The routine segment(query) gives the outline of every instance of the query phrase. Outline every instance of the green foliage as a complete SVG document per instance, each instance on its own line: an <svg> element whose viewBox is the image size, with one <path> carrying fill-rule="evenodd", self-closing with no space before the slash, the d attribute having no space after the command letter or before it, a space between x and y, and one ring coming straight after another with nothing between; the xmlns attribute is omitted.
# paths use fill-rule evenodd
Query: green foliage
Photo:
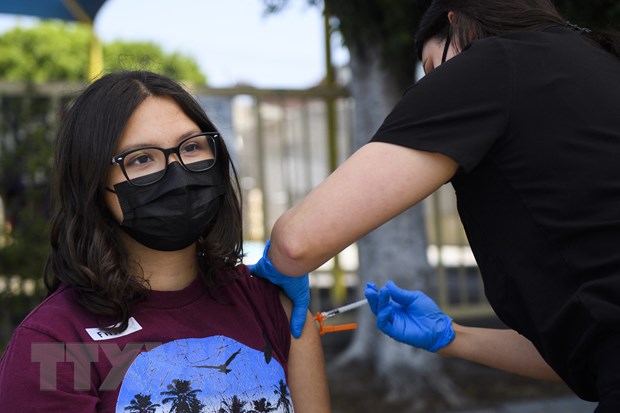
<svg viewBox="0 0 620 413"><path fill-rule="evenodd" d="M47 98L29 96L9 97L3 95L0 99L0 170L0 196L3 201L6 226L0 229L0 276L3 282L0 291L0 299L3 304L4 312L0 318L0 352L6 344L13 328L44 295L40 284L35 282L38 288L25 294L22 289L26 280L39 280L50 250L47 232L48 205L47 200L47 178L52 157L52 130L49 126L49 114L52 109L52 102Z"/></svg>
<svg viewBox="0 0 620 413"><path fill-rule="evenodd" d="M28 29L17 27L0 35L0 80L25 81L36 83L51 81L87 81L90 46L90 30L81 24L48 21ZM156 71L181 81L197 84L206 84L206 77L200 71L198 64L191 58L178 53L166 54L157 44L146 42L125 42L117 41L110 44L103 44L104 66L105 71L121 69L142 69Z"/></svg>
<svg viewBox="0 0 620 413"><path fill-rule="evenodd" d="M49 126L49 114L52 110L52 102L46 97L1 97L0 148L0 196L4 200L5 214L10 232L4 241L8 244L0 249L0 276L18 274L25 278L37 278L41 275L49 250L47 231L48 194L47 189L49 171L53 155L53 135Z"/></svg>
<svg viewBox="0 0 620 413"><path fill-rule="evenodd" d="M196 84L203 84L207 81L195 61L178 53L174 53L170 55L165 55L161 48L153 43L125 42L117 41L104 46L104 63L106 71L113 71L121 69L126 70L149 70L177 79L184 81L189 81Z"/></svg>
<svg viewBox="0 0 620 413"><path fill-rule="evenodd" d="M51 80L68 80L72 81L85 80L88 61L89 39L89 32L83 26L46 22L34 28L26 29L19 27L13 29L0 36L0 79L12 81L24 80L39 83Z"/></svg>

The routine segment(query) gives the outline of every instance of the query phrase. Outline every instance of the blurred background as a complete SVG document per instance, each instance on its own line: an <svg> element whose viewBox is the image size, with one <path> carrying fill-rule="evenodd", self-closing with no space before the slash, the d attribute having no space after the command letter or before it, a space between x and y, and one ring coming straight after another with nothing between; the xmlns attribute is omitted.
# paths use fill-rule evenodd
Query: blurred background
<svg viewBox="0 0 620 413"><path fill-rule="evenodd" d="M177 0L0 0L0 353L4 349L16 324L46 295L40 278L49 252L47 231L49 171L57 125L71 99L93 78L115 69L146 69L166 74L184 83L198 99L225 138L242 182L246 263L257 261L276 219L312 189L357 148L367 142L406 87L421 76L412 45L418 19L430 2L421 0ZM497 409L508 401L571 397L565 385L534 382L456 360L448 360L398 344L377 332L366 307L332 319L334 323L357 322L357 330L323 335L335 412L369 412L384 409L394 412L433 412L480 408ZM425 289L458 323L502 327L485 300L477 267L456 213L453 190L448 184L432 196L358 242L311 274L312 312L325 311L363 298L362 288L368 280L380 285L392 278L407 288ZM557 1L557 5L569 21L585 27L607 27L619 21L620 3L615 0ZM592 411L592 407L568 398L575 411ZM375 196L374 188L368 188L368 197Z"/></svg>

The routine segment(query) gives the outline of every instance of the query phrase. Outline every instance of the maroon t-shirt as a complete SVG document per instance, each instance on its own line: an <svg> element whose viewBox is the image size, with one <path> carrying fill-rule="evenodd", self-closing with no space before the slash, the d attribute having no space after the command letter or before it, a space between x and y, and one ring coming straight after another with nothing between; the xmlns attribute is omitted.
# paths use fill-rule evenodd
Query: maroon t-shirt
<svg viewBox="0 0 620 413"><path fill-rule="evenodd" d="M132 311L129 327L122 333L113 336L101 328L111 325L78 305L74 298L75 291L69 288L61 288L30 313L16 330L0 363L0 407L13 413L39 411L52 412L124 412L142 409L160 410L215 411L223 407L236 405L255 406L291 406L286 378L290 336L289 322L279 300L277 287L259 278L251 276L244 265L237 267L239 279L215 290L207 290L199 279L183 290L171 292L151 291L147 300L136 305Z"/></svg>

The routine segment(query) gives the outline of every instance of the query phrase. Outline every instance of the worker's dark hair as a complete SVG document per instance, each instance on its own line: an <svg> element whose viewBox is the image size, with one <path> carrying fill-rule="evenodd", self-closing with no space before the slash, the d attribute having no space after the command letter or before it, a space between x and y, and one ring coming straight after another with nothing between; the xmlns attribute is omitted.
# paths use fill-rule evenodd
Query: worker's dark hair
<svg viewBox="0 0 620 413"><path fill-rule="evenodd" d="M616 31L583 29L569 23L563 18L550 0L434 0L424 14L415 37L416 51L420 59L425 41L435 37L442 40L446 38L450 29L451 41L459 52L474 40L516 31L536 31L554 25L565 25L580 32L585 36L599 44L606 50L620 58L620 34ZM452 24L448 21L448 12L454 12Z"/></svg>

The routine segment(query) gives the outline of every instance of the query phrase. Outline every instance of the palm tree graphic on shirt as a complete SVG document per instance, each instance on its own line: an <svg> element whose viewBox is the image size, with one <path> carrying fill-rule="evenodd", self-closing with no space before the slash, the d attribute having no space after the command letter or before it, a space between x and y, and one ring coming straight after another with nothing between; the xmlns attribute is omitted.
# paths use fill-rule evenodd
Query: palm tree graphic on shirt
<svg viewBox="0 0 620 413"><path fill-rule="evenodd" d="M205 406L197 397L196 393L203 391L199 389L192 389L191 381L185 380L174 379L171 384L167 386L168 390L166 391L160 392L160 395L167 396L160 401L164 404L172 403L170 412L181 413L189 413L200 412Z"/></svg>
<svg viewBox="0 0 620 413"><path fill-rule="evenodd" d="M277 408L283 407L285 413L289 413L293 412L292 404L289 397L290 395L286 383L282 380L280 380L277 386L273 386L277 389L273 390L274 394L278 396L276 407Z"/></svg>
<svg viewBox="0 0 620 413"><path fill-rule="evenodd" d="M154 404L151 399L151 395L136 394L128 406L123 409L130 412L128 413L155 413L156 409L161 404Z"/></svg>
<svg viewBox="0 0 620 413"><path fill-rule="evenodd" d="M262 347L250 348L232 339L221 335L200 339L183 339L164 344L137 357L125 377L118 401L116 413L274 413L291 413L293 409L283 370L279 362L274 358L273 349L266 338Z"/></svg>

